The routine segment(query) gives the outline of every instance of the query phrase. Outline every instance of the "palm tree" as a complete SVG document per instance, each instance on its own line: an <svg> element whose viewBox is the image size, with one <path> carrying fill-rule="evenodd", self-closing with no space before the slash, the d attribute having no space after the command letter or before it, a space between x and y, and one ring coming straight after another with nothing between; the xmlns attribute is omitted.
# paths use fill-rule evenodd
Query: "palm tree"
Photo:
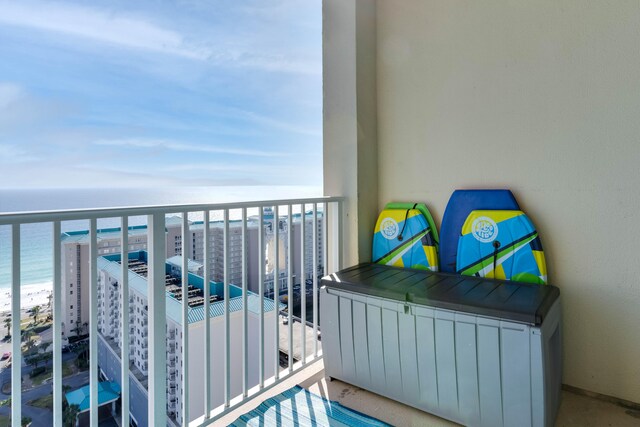
<svg viewBox="0 0 640 427"><path fill-rule="evenodd" d="M22 340L26 343L28 344L31 340L31 339L35 334L34 330L31 328L27 328L29 329L24 329L22 332Z"/></svg>
<svg viewBox="0 0 640 427"><path fill-rule="evenodd" d="M11 327L12 321L11 317L5 317L3 323L4 321L4 324L7 329L7 336L11 337Z"/></svg>
<svg viewBox="0 0 640 427"><path fill-rule="evenodd" d="M37 323L37 318L41 311L41 308L38 304L31 309L31 313L34 320L34 324Z"/></svg>
<svg viewBox="0 0 640 427"><path fill-rule="evenodd" d="M65 427L74 427L77 422L77 417L79 413L79 406L75 404L71 404L66 406L63 413L63 418Z"/></svg>
<svg viewBox="0 0 640 427"><path fill-rule="evenodd" d="M76 326L76 327L71 329L70 332L74 332L76 335L77 338L80 334L80 326Z"/></svg>
<svg viewBox="0 0 640 427"><path fill-rule="evenodd" d="M22 331L22 339L25 344L27 349L27 353L32 353L32 351L35 345L31 338L35 336L36 335L33 329L29 328Z"/></svg>
<svg viewBox="0 0 640 427"><path fill-rule="evenodd" d="M37 369L39 364L43 361L43 359L41 354L37 354L30 357L26 358L25 359L26 363L30 365L33 365L34 369Z"/></svg>
<svg viewBox="0 0 640 427"><path fill-rule="evenodd" d="M51 352L46 352L41 355L41 357L40 361L44 363L45 368L47 368L48 364L53 358L53 353Z"/></svg>
<svg viewBox="0 0 640 427"><path fill-rule="evenodd" d="M48 298L48 308L51 308L52 301L53 297L53 293L51 291L48 295L47 300Z"/></svg>
<svg viewBox="0 0 640 427"><path fill-rule="evenodd" d="M88 342L85 340L78 344L78 345L76 349L76 353L77 353L79 359L84 359L82 360L88 361L89 357L89 346Z"/></svg>

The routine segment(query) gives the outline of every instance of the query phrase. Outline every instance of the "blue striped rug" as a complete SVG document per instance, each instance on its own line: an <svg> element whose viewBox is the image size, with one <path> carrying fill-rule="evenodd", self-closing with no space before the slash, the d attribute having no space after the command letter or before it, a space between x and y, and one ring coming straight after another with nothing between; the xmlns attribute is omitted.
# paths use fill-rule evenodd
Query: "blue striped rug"
<svg viewBox="0 0 640 427"><path fill-rule="evenodd" d="M318 396L299 386L296 386L284 392L265 401L253 410L239 417L231 426L237 427L250 426L268 427L273 426L317 427L330 426L348 426L352 427L367 426L374 426L386 427L390 425L345 407L334 401L330 401Z"/></svg>

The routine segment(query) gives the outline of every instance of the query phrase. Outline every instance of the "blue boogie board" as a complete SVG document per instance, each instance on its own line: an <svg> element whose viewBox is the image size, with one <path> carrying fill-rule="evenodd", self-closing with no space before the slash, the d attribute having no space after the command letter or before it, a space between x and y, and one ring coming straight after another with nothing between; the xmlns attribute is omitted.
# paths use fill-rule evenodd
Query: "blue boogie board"
<svg viewBox="0 0 640 427"><path fill-rule="evenodd" d="M539 284L546 284L547 276L545 259L538 233L530 219L520 210L477 210L471 212L463 225L461 235L458 242L457 261L456 271L462 275L492 278Z"/></svg>
<svg viewBox="0 0 640 427"><path fill-rule="evenodd" d="M430 213L425 204L401 203L388 203L379 216L374 230L372 250L372 261L379 264L425 270L438 271L438 246L437 231Z"/></svg>
<svg viewBox="0 0 640 427"><path fill-rule="evenodd" d="M440 245L439 249L440 267L440 271L454 273L456 272L456 260L458 248L458 241L460 237L462 228L467 218L472 211L477 210L518 210L520 209L515 198L510 190L503 189L501 190L455 190L450 198L444 213L440 233Z"/></svg>

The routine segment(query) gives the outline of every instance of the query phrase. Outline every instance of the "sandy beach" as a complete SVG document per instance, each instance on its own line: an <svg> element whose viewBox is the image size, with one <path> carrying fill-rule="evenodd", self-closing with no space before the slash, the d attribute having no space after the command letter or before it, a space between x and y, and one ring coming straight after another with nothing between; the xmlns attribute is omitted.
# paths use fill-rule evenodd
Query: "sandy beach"
<svg viewBox="0 0 640 427"><path fill-rule="evenodd" d="M52 282L21 286L21 311L27 310L39 304L44 309L48 306L49 302L48 297L52 290ZM11 311L11 288L2 288L0 291L0 316Z"/></svg>

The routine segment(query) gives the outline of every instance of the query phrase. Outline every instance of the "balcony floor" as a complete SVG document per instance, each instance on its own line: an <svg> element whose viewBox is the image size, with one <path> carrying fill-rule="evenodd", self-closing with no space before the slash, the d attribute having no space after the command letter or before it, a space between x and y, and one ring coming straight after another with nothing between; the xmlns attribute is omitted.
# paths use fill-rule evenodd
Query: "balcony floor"
<svg viewBox="0 0 640 427"><path fill-rule="evenodd" d="M400 427L405 426L457 426L451 422L340 381L328 381L324 376L323 362L319 361L266 392L260 398L251 400L219 420L219 425L227 425L243 414L258 406L262 400L275 395L297 384L313 392L330 400L337 401L345 406L374 417L393 425ZM584 396L562 390L562 402L556 424L558 426L577 426L592 427L607 425L625 427L640 426L640 412L624 408L615 404Z"/></svg>

